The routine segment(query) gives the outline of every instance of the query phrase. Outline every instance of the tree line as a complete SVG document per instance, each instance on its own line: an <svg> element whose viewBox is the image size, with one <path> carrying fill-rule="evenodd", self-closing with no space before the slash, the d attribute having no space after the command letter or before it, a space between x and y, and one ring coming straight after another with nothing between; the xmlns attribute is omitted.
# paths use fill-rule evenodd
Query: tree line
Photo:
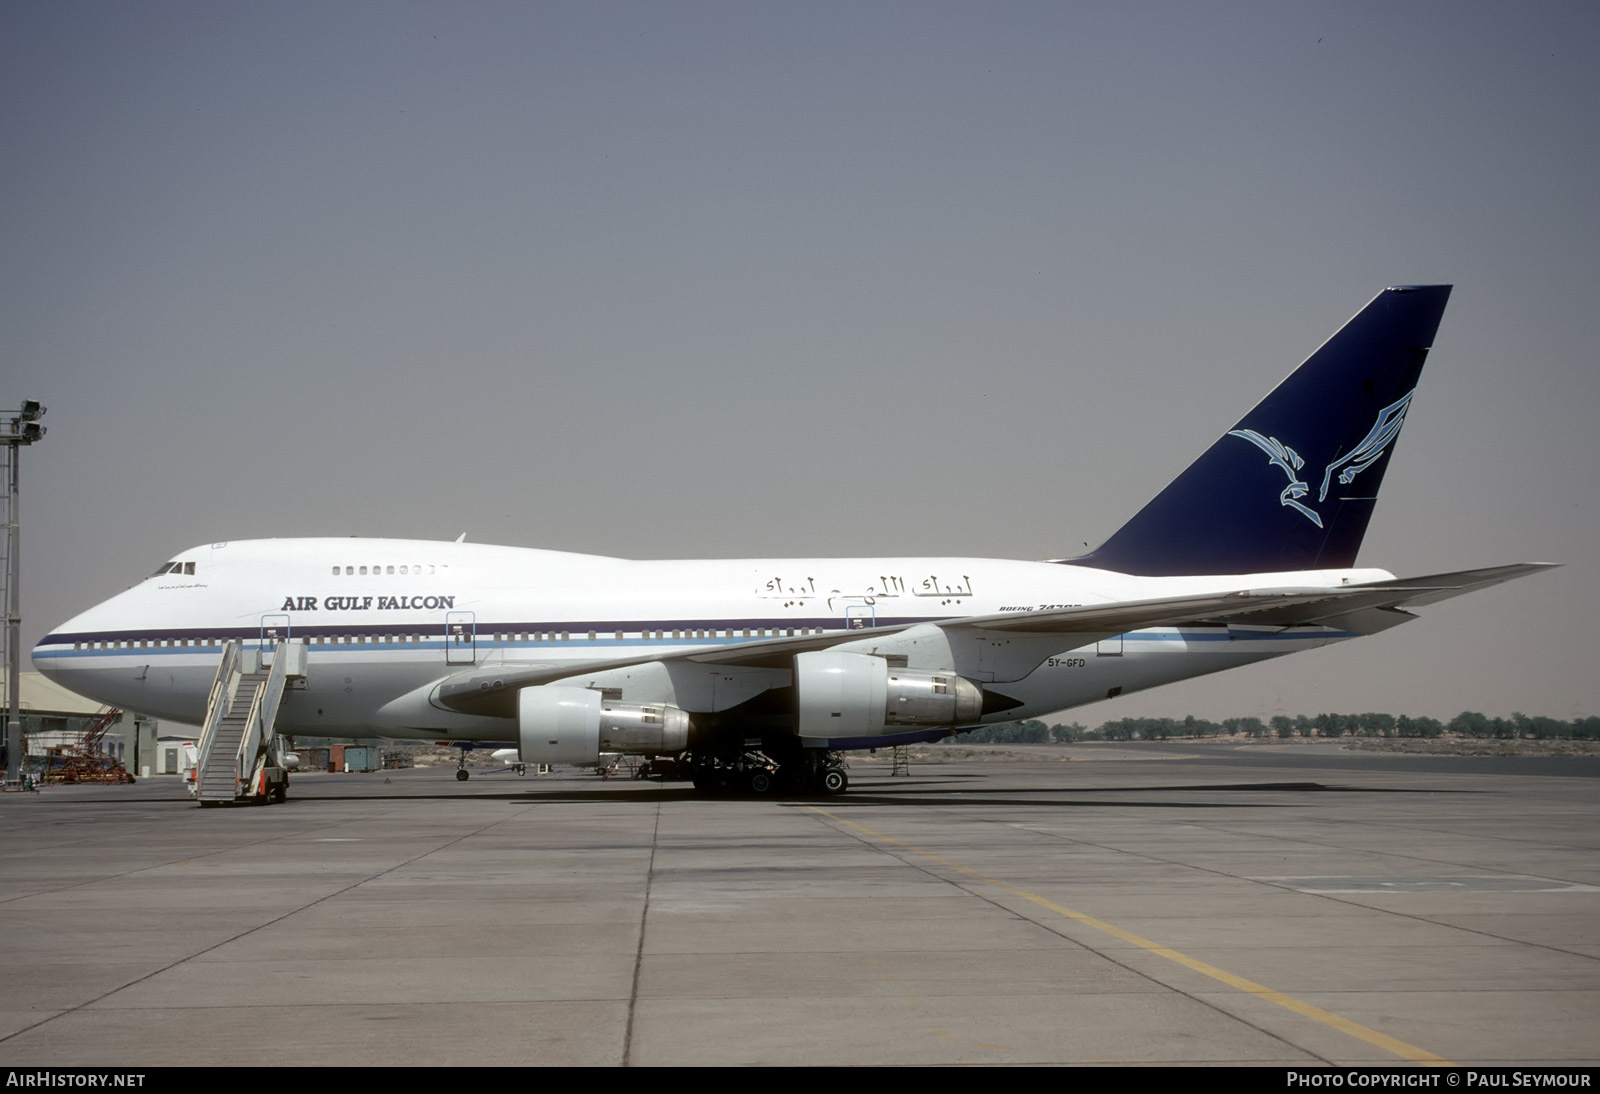
<svg viewBox="0 0 1600 1094"><path fill-rule="evenodd" d="M1277 715L1265 721L1256 717L1235 717L1216 722L1191 716L1183 718L1124 718L1106 722L1092 730L1079 723L1049 725L1037 720L1009 722L960 732L954 739L974 743L1040 744L1085 741L1125 741L1236 735L1258 738L1327 737L1391 737L1434 738L1449 734L1481 739L1557 739L1600 740L1600 717L1577 718L1570 721L1513 713L1508 719L1466 710L1445 723L1435 718L1372 712L1359 714Z"/></svg>

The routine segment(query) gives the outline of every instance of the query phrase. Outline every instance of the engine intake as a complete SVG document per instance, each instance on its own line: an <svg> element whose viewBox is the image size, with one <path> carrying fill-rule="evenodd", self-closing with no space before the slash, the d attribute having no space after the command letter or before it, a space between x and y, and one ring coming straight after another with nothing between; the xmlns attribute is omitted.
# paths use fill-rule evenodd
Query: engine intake
<svg viewBox="0 0 1600 1094"><path fill-rule="evenodd" d="M830 650L796 654L794 661L798 734L804 737L835 737L871 734L892 726L924 726L957 725L978 720L982 713L983 695L978 685L951 672L891 668L885 659L870 655Z"/></svg>
<svg viewBox="0 0 1600 1094"><path fill-rule="evenodd" d="M629 704L606 700L595 690L559 685L523 688L518 695L519 754L524 763L594 764L602 751L649 755L681 752L688 746L689 713L666 704Z"/></svg>

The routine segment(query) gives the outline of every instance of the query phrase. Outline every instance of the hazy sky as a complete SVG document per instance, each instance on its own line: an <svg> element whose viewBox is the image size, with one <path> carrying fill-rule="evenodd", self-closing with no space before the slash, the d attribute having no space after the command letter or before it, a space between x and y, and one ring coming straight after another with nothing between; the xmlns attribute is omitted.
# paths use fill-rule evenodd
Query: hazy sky
<svg viewBox="0 0 1600 1094"><path fill-rule="evenodd" d="M1082 710L1077 716L1349 712L1600 714L1595 653L1600 307L1600 5L1573 3L712 3L12 2L1 5L0 406L44 400L49 436L23 456L24 643L197 543L267 536L345 535L455 538L639 557L925 554L1046 558L1095 546L1385 284L1448 281L1457 284L1360 560L1405 576L1514 561L1557 560L1567 568L1426 610L1424 619L1372 639Z"/></svg>

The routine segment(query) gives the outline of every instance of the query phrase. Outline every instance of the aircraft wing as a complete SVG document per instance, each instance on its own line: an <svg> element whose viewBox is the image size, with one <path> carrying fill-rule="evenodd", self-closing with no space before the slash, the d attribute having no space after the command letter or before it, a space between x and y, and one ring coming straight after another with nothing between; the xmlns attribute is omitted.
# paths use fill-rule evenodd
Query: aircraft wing
<svg viewBox="0 0 1600 1094"><path fill-rule="evenodd" d="M1328 615L1340 614L1333 606L1351 598L1357 590L1345 588L1283 588L1124 602L1031 612L1016 612L911 622L816 635L757 640L713 648L589 661L525 663L506 662L478 667L445 679L434 694L435 702L463 713L514 716L516 690L603 671L659 661L783 669L790 667L795 654L892 637L914 627L934 627L957 631L987 632L1061 641L1063 650L1132 630L1193 622L1256 622L1259 614L1297 610Z"/></svg>
<svg viewBox="0 0 1600 1094"><path fill-rule="evenodd" d="M1377 591L1388 591L1396 594L1405 593L1403 598L1397 599L1396 607L1408 607L1426 605L1559 566L1556 562L1516 564L1376 583L1369 587Z"/></svg>
<svg viewBox="0 0 1600 1094"><path fill-rule="evenodd" d="M1538 562L1348 586L1276 588L1112 603L1030 612L1013 612L912 622L824 634L756 640L712 648L576 662L502 663L477 667L444 680L433 697L445 707L470 714L515 716L517 690L604 671L660 661L777 669L789 668L798 653L844 646L868 648L911 629L929 627L975 635L1027 638L1041 650L1066 650L1134 630L1183 624L1237 625L1270 629L1328 623L1371 632L1412 618L1403 609L1436 602L1547 569L1552 565Z"/></svg>
<svg viewBox="0 0 1600 1094"><path fill-rule="evenodd" d="M1405 609L1428 605L1555 567L1553 563L1525 563L1400 579L1341 587L1349 595L1330 602L1272 608L1259 612L1249 622L1253 624L1286 626L1324 623L1347 618L1355 613L1385 608L1402 613Z"/></svg>

